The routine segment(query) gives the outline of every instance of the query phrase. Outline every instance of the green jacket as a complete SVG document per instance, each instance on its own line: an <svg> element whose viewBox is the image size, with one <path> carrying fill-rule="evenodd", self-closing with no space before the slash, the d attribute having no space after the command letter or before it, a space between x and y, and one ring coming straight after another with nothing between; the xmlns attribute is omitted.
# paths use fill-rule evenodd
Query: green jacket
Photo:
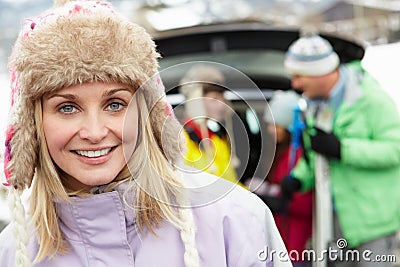
<svg viewBox="0 0 400 267"><path fill-rule="evenodd" d="M333 127L333 132L341 142L341 160L330 160L329 164L334 208L337 213L344 237L348 243L349 247L354 247L367 241L393 233L400 228L400 120L397 108L392 99L385 93L374 79L363 70L359 62L354 62L345 66L348 71L349 78L345 87L345 95L342 103L334 116ZM302 182L302 191L308 191L314 187L314 161L315 153L311 150L309 137L310 131L306 129L307 134L303 135L308 161L304 158L299 161L292 173L297 178ZM313 118L306 118L308 126L312 126Z"/></svg>

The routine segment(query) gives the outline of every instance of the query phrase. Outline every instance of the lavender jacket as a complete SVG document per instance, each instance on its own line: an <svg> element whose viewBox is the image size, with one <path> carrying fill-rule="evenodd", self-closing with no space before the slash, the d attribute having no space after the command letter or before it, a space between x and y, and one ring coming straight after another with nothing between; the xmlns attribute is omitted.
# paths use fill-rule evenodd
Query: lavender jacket
<svg viewBox="0 0 400 267"><path fill-rule="evenodd" d="M125 204L121 199L124 186L122 184L116 191L99 194L84 198L73 198L73 204L62 202L57 202L57 210L61 229L69 243L71 249L67 255L58 255L52 260L46 259L34 265L36 267L107 267L111 266L126 267L158 267L162 266L173 267L184 267L183 255L184 249L179 230L169 223L163 223L156 230L157 237L150 233L143 233L139 232L132 213L124 209ZM197 230L196 235L196 243L200 258L201 266L212 267L235 266L243 267L258 266L292 266L288 259L286 250L276 227L270 211L260 199L250 192L223 179L204 173L184 174L184 183L190 190L190 198L194 206L192 210ZM0 234L0 267L15 267L15 244L12 231L12 224ZM38 250L37 239L33 235L29 243L30 256L33 260Z"/></svg>

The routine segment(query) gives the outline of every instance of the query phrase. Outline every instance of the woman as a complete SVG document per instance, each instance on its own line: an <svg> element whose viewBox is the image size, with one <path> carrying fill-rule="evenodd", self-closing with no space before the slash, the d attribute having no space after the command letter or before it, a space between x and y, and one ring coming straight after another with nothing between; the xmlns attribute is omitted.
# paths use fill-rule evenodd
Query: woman
<svg viewBox="0 0 400 267"><path fill-rule="evenodd" d="M239 164L235 149L235 143L233 139L232 118L231 109L228 102L225 98L226 84L225 77L223 73L216 64L197 63L190 67L186 74L181 80L180 93L184 95L186 100L185 105L184 131L186 142L186 152L184 156L185 164L223 178L234 183L241 184L238 179L236 168Z"/></svg>
<svg viewBox="0 0 400 267"><path fill-rule="evenodd" d="M283 179L291 174L292 169L297 161L302 155L302 147L293 140L294 132L295 108L301 98L295 91L276 91L269 102L269 106L264 113L264 120L267 124L267 128L271 136L275 136L276 146L276 150L275 157L266 181L262 188L267 188L267 191L256 190L255 192L272 210L277 226L292 260L293 266L302 267L306 267L311 266L311 262L307 259L302 257L303 251L310 248L312 231L313 192L303 193L296 193L289 197L282 191L281 184Z"/></svg>
<svg viewBox="0 0 400 267"><path fill-rule="evenodd" d="M264 266L292 266L283 255L286 251L269 211L255 196L227 182L204 173L192 174L184 173L179 166L181 155L181 127L174 117L171 108L165 100L165 92L157 72L159 56L149 35L140 27L122 18L107 2L93 1L71 1L47 11L35 19L27 20L16 43L9 62L12 90L12 102L11 119L6 138L5 168L10 194L13 223L0 234L0 266L34 266L38 267L57 266ZM31 223L27 226L20 195L28 186L31 190L29 219Z"/></svg>
<svg viewBox="0 0 400 267"><path fill-rule="evenodd" d="M280 186L284 178L290 175L293 168L298 159L302 156L302 147L293 140L292 136L295 136L294 132L295 108L299 101L300 96L293 91L276 91L270 102L270 107L271 113L266 112L264 118L268 125L268 131L271 133L276 133L276 155L268 178L271 183ZM288 251L290 252L292 262L294 267L311 267L311 262L306 258L302 257L305 249L310 249L312 234L312 220L313 198L313 192L301 193L296 193L287 200L284 192L281 191L281 200L285 210L274 214L275 221ZM273 116L274 120L269 116Z"/></svg>

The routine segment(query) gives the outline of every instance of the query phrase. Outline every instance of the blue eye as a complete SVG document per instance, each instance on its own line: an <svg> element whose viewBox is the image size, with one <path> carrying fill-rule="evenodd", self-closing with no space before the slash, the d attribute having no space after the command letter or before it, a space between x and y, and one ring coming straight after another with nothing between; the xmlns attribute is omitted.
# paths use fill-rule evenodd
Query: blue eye
<svg viewBox="0 0 400 267"><path fill-rule="evenodd" d="M118 111L122 109L123 107L123 105L122 104L117 102L114 102L108 105L108 109L112 111Z"/></svg>
<svg viewBox="0 0 400 267"><path fill-rule="evenodd" d="M72 113L76 111L76 108L72 105L65 105L61 107L60 110L61 112L66 113Z"/></svg>

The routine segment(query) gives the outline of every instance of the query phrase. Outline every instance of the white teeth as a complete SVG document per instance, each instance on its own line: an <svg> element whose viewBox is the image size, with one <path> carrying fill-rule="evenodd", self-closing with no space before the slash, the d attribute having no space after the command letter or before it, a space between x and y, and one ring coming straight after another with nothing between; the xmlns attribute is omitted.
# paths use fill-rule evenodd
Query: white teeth
<svg viewBox="0 0 400 267"><path fill-rule="evenodd" d="M113 148L108 148L106 149L99 150L93 151L89 151L77 150L76 153L82 156L89 157L89 158L98 157L108 154L112 149Z"/></svg>

